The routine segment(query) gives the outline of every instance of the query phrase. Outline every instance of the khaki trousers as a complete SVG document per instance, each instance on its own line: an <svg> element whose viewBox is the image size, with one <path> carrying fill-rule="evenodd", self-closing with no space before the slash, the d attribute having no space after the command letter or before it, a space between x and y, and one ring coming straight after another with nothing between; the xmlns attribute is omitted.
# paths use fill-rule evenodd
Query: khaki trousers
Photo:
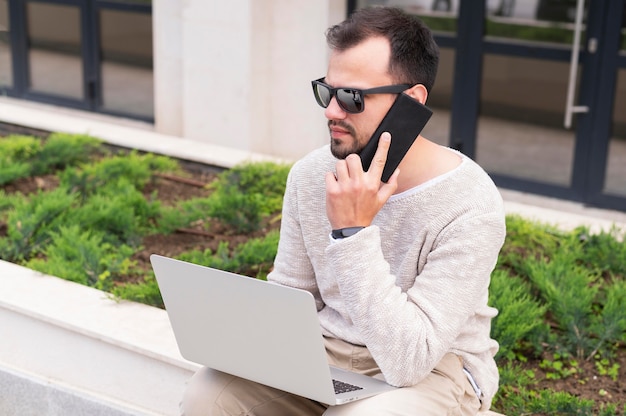
<svg viewBox="0 0 626 416"><path fill-rule="evenodd" d="M463 370L463 364L459 357L450 353L445 355L441 361L427 377L416 385L395 390L339 406L328 406L324 404L214 370L205 367L199 370L190 380L181 403L181 415L188 416L281 416L286 415L363 416L374 415L465 416L476 415L481 405ZM380 375L380 370L366 348L335 339L325 338L325 342L329 363L338 367L373 376Z"/></svg>

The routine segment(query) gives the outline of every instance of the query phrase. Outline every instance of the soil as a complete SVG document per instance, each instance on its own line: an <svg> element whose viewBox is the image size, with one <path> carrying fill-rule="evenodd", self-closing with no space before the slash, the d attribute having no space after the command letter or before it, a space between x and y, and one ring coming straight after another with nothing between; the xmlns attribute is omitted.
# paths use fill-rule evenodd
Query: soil
<svg viewBox="0 0 626 416"><path fill-rule="evenodd" d="M546 388L570 393L582 398L595 400L597 404L606 403L618 404L618 415L626 404L626 348L622 345L618 352L616 362L620 365L619 374L615 382L610 377L600 375L593 361L582 361L578 363L578 374L555 380L547 379L546 374L539 366L540 360L529 360L523 367L535 371L535 380L541 380L535 388L539 390ZM254 234L242 235L234 234L216 224L203 224L199 223L188 229L181 229L169 236L155 235L144 239L142 250L136 254L135 259L141 267L149 268L149 254L156 253L168 256L175 256L179 253L193 249L203 250L207 249L216 250L220 241L227 241L234 247L252 237L264 235L268 230L279 226L279 221L268 221L265 228ZM216 177L217 172L205 169L189 169L186 177L169 176L165 175L158 177L145 191L147 195L157 190L160 202L166 205L194 197L207 196L210 191L205 186ZM58 185L57 180L53 175L20 180L3 188L6 193L17 192L30 193L35 191L52 189ZM0 235L6 234L6 225L0 223Z"/></svg>

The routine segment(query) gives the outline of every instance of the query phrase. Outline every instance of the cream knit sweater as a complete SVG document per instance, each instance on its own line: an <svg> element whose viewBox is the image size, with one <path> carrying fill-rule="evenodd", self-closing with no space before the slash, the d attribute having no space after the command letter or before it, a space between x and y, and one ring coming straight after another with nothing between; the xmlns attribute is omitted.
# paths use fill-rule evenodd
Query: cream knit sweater
<svg viewBox="0 0 626 416"><path fill-rule="evenodd" d="M414 385L426 376L447 352L459 355L483 392L482 409L488 409L498 386L498 371L493 358L498 348L498 343L490 338L490 323L497 311L487 305L490 277L505 237L504 211L500 195L490 178L476 163L461 154L463 162L454 170L406 192L392 196L375 218L373 224L355 235L338 241L331 241L329 234L331 230L325 211L325 173L334 170L336 161L325 145L296 163L289 174L284 201L279 247L273 270L268 280L310 291L315 296L323 334L355 344L367 346L389 384L397 386Z"/></svg>

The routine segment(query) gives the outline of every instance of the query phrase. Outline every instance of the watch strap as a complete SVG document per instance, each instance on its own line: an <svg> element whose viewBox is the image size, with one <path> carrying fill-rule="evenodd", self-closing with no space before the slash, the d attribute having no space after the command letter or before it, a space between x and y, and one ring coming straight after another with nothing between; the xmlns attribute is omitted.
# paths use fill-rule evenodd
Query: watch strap
<svg viewBox="0 0 626 416"><path fill-rule="evenodd" d="M338 229L333 229L331 233L332 238L335 239L341 239L349 237L357 233L366 227L360 226L356 226L354 227L349 227Z"/></svg>

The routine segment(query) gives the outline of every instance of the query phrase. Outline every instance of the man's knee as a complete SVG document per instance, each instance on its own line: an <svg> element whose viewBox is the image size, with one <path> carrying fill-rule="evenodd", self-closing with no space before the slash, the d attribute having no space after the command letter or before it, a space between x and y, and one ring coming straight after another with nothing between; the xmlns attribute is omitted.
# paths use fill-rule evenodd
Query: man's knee
<svg viewBox="0 0 626 416"><path fill-rule="evenodd" d="M216 414L214 411L215 405L220 395L228 385L236 377L205 367L196 372L189 381L180 406L182 416L206 416Z"/></svg>
<svg viewBox="0 0 626 416"><path fill-rule="evenodd" d="M321 415L326 408L314 401L244 379L207 368L202 368L190 380L181 404L181 414L185 416L195 416L266 415L277 416L298 414L307 415Z"/></svg>

